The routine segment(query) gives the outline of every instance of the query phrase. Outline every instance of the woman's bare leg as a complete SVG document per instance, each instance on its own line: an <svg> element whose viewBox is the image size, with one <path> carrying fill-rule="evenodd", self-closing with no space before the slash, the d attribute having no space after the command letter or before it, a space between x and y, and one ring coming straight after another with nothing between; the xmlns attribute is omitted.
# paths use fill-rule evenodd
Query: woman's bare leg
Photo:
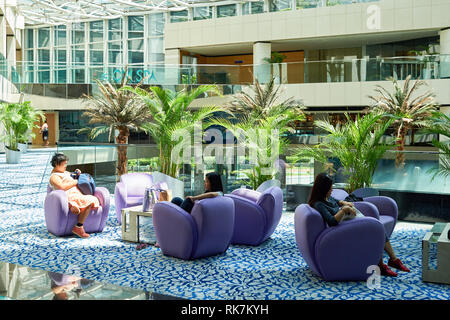
<svg viewBox="0 0 450 320"><path fill-rule="evenodd" d="M84 224L84 222L90 213L92 206L92 204L85 208L86 209L81 210L80 214L78 216L78 223L83 224Z"/></svg>
<svg viewBox="0 0 450 320"><path fill-rule="evenodd" d="M391 245L389 240L385 243L385 245L384 249L389 256L392 260L396 260L397 259L397 255L396 257L394 250Z"/></svg>

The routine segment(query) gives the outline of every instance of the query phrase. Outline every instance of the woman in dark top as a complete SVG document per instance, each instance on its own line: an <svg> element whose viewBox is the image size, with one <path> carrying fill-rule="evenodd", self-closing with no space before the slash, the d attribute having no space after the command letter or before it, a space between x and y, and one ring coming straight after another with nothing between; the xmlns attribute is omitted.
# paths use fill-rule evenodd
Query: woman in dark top
<svg viewBox="0 0 450 320"><path fill-rule="evenodd" d="M321 173L315 179L308 204L319 212L329 227L338 225L343 219L345 215L349 215L357 218L357 211L352 202L349 202L341 200L337 200L331 196L332 190L332 179L325 173ZM397 276L397 273L391 270L388 265L395 268L406 272L410 271L396 256L387 236L386 235L385 250L390 258L387 265L384 264L382 258L379 264L382 275L393 276Z"/></svg>
<svg viewBox="0 0 450 320"><path fill-rule="evenodd" d="M191 212L194 205L194 202L202 199L215 197L220 195L223 196L223 188L220 174L214 172L206 174L204 188L205 186L205 193L195 196L187 196L185 200L178 197L173 198L171 202L179 206L183 209L189 213Z"/></svg>

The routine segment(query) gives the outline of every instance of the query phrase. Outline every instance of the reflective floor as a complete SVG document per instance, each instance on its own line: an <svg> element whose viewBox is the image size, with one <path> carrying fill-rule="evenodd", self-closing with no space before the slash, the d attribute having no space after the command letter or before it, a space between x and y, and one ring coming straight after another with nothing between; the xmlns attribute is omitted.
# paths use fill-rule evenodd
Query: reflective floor
<svg viewBox="0 0 450 320"><path fill-rule="evenodd" d="M139 290L86 279L72 275L68 275L46 271L3 262L0 262L0 300L171 300L177 298L158 294L154 294L144 290Z"/></svg>

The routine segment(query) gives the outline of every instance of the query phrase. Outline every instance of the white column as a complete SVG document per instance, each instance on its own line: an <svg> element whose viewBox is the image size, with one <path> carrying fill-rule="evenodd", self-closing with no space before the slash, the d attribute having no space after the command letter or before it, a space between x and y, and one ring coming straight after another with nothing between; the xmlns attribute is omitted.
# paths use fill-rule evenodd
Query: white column
<svg viewBox="0 0 450 320"><path fill-rule="evenodd" d="M179 73L181 55L180 50L179 48L176 48L172 49L165 49L165 79L164 84L169 85L175 85L179 84L180 80L179 78L180 72Z"/></svg>
<svg viewBox="0 0 450 320"><path fill-rule="evenodd" d="M450 27L447 28L440 31L440 52L441 56L440 73L440 77L443 78L450 78Z"/></svg>
<svg viewBox="0 0 450 320"><path fill-rule="evenodd" d="M263 59L271 57L271 42L256 42L253 46L253 60L254 68L253 66L254 79L258 79L259 83L266 83L269 81L271 74L271 65Z"/></svg>

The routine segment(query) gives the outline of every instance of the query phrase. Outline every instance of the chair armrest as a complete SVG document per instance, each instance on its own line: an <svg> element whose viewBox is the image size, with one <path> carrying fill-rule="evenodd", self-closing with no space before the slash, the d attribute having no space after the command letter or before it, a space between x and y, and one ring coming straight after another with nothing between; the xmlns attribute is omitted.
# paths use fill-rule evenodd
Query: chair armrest
<svg viewBox="0 0 450 320"><path fill-rule="evenodd" d="M364 201L369 202L375 205L376 206L378 210L380 215L386 215L391 216L394 220L396 223L398 216L398 208L397 204L394 199L391 198L386 196L372 196L374 197L370 197L364 198Z"/></svg>
<svg viewBox="0 0 450 320"><path fill-rule="evenodd" d="M264 231L266 226L266 221L265 214L262 208L254 202L243 197L231 194L227 194L224 196L230 198L234 201L235 209L234 230L231 244L243 244L254 245L259 244L264 235Z"/></svg>
<svg viewBox="0 0 450 320"><path fill-rule="evenodd" d="M66 192L62 190L55 190L47 194L45 198L44 205L45 218L47 229L48 231L57 236L62 236L65 232L65 227L69 218L69 212L68 198Z"/></svg>
<svg viewBox="0 0 450 320"><path fill-rule="evenodd" d="M359 202L354 202L354 206L365 216L368 217L372 217L378 220L379 220L379 213L377 207L373 204L369 202L365 202L361 201Z"/></svg>
<svg viewBox="0 0 450 320"><path fill-rule="evenodd" d="M191 259L194 251L197 246L198 236L197 229L193 217L178 206L170 202L164 201L155 204L152 213L153 224L157 240L164 255L172 256L183 259Z"/></svg>
<svg viewBox="0 0 450 320"><path fill-rule="evenodd" d="M117 182L119 183L116 183L114 195L116 199L117 198L119 197L123 203L126 203L127 195L127 189L126 185L122 182Z"/></svg>
<svg viewBox="0 0 450 320"><path fill-rule="evenodd" d="M108 208L109 210L110 202L110 194L108 190L106 188L102 187L97 187L95 190L94 196L98 198L101 206L104 208Z"/></svg>
<svg viewBox="0 0 450 320"><path fill-rule="evenodd" d="M371 217L365 217L342 222L336 226L328 228L322 232L316 241L315 250L316 262L322 276L325 280L365 280L369 275L366 268L371 265L377 265L382 257L385 240L385 233L383 225L377 220Z"/></svg>

